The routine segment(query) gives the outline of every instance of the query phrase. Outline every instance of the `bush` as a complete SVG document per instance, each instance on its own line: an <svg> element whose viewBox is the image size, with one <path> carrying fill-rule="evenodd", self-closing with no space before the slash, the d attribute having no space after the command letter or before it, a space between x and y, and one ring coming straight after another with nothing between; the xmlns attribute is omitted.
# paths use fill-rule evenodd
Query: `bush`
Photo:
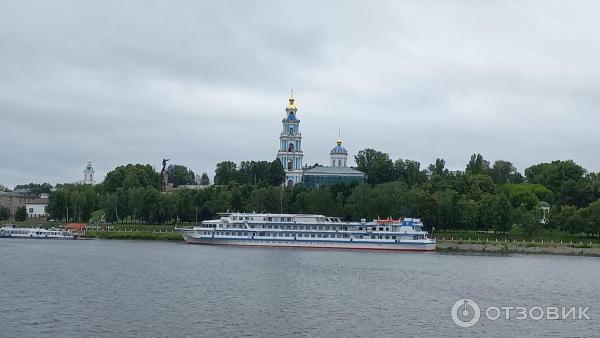
<svg viewBox="0 0 600 338"><path fill-rule="evenodd" d="M15 213L15 221L22 222L26 220L27 218L27 214L25 206L20 208L18 208Z"/></svg>
<svg viewBox="0 0 600 338"><path fill-rule="evenodd" d="M8 220L9 216L9 209L7 207L1 206L0 209L0 221Z"/></svg>

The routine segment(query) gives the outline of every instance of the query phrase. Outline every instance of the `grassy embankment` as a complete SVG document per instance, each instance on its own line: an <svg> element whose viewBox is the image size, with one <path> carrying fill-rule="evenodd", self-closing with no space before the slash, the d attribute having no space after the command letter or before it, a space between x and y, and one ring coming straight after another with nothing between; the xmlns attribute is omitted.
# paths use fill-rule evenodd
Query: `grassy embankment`
<svg viewBox="0 0 600 338"><path fill-rule="evenodd" d="M503 233L484 232L474 231L434 231L433 236L440 241L460 241L466 243L498 242L515 243L523 243L541 246L555 244L586 244L600 244L600 239L580 235L570 234L558 231L551 232L546 230L542 230L534 235L527 236L522 233L514 231Z"/></svg>
<svg viewBox="0 0 600 338"><path fill-rule="evenodd" d="M471 231L450 232L436 231L434 235L438 241L437 251L467 251L482 252L515 253L558 254L596 256L600 256L600 241L596 238L591 238L581 235L575 235L557 231L551 232L544 230L532 236L526 236L522 233L516 232L501 234Z"/></svg>
<svg viewBox="0 0 600 338"><path fill-rule="evenodd" d="M182 236L176 232L163 232L141 231L86 231L85 236L87 238L112 239L140 240L158 240L179 241L183 240Z"/></svg>

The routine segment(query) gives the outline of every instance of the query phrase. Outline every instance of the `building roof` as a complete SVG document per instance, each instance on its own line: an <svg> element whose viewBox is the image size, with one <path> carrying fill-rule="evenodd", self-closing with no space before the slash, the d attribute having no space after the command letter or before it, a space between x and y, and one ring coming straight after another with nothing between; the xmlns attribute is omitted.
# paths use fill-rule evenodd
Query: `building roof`
<svg viewBox="0 0 600 338"><path fill-rule="evenodd" d="M46 198L38 198L27 202L27 204L31 204L46 205L48 204L48 199Z"/></svg>
<svg viewBox="0 0 600 338"><path fill-rule="evenodd" d="M76 230L82 230L86 228L88 224L84 223L66 223L64 227L65 229Z"/></svg>
<svg viewBox="0 0 600 338"><path fill-rule="evenodd" d="M338 141L337 145L331 150L330 154L348 154L347 150L341 145L341 141Z"/></svg>
<svg viewBox="0 0 600 338"><path fill-rule="evenodd" d="M315 167L304 171L303 175L323 175L344 176L364 176L364 173L355 169L348 167Z"/></svg>

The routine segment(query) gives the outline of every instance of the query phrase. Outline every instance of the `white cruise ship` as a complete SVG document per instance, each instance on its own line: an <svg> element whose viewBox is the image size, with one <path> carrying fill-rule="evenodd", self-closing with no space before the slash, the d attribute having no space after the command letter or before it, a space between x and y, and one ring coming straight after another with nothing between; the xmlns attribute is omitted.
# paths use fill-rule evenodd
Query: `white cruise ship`
<svg viewBox="0 0 600 338"><path fill-rule="evenodd" d="M0 228L0 238L6 238L29 239L74 239L74 235L69 232L57 229L50 229L48 230L40 228L18 228L10 226L7 226Z"/></svg>
<svg viewBox="0 0 600 338"><path fill-rule="evenodd" d="M338 217L329 217L321 215L299 214L272 214L228 213L221 215L220 219L203 221L200 226L179 230L187 243L247 246L288 247L384 250L413 251L433 251L436 247L436 240L428 237L428 233L422 230L423 224L419 219L413 218L377 220L370 222L344 222Z"/></svg>

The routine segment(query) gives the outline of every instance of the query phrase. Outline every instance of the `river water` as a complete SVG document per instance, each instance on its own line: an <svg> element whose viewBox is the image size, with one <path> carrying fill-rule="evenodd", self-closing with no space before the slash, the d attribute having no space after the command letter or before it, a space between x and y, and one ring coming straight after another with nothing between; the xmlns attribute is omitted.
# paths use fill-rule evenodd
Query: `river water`
<svg viewBox="0 0 600 338"><path fill-rule="evenodd" d="M486 336L597 336L600 332L600 262L598 258L545 255L510 255L506 256L426 253L399 253L297 249L241 248L144 241L97 240L87 241L59 241L2 239L0 243L0 337L125 337L244 336L267 337L304 336L315 337ZM586 313L591 319L536 320L530 319L517 320L508 309L511 319L490 319L485 316L485 309L496 306L542 307L545 312L548 307L590 306ZM471 328L457 327L450 314L452 306L460 298L468 298L478 303L482 313L479 322ZM472 318L471 311L464 320Z"/></svg>

